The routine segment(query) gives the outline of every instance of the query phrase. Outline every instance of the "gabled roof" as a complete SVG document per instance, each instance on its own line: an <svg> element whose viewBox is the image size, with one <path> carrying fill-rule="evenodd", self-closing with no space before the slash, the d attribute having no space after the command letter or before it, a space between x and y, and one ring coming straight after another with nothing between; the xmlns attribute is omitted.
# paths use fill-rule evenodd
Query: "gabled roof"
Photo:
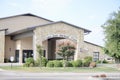
<svg viewBox="0 0 120 80"><path fill-rule="evenodd" d="M64 21L56 21L58 22L53 22L41 25L36 26L23 29L12 33L6 34L7 35L13 35L25 32L31 31L38 27L44 27L45 26L54 24L59 23L63 23L74 27L80 29L84 30L84 33L90 33L91 31L87 29L81 27L68 23Z"/></svg>
<svg viewBox="0 0 120 80"><path fill-rule="evenodd" d="M91 31L87 29L74 25L64 21L56 21L58 22L53 22L41 25L36 26L36 27L40 27L53 24L59 23L63 23L77 28L80 29L84 30L84 33L90 33Z"/></svg>
<svg viewBox="0 0 120 80"><path fill-rule="evenodd" d="M83 42L96 46L103 48L104 47L99 45L86 41Z"/></svg>
<svg viewBox="0 0 120 80"><path fill-rule="evenodd" d="M9 29L7 29L0 29L0 31L5 31Z"/></svg>
<svg viewBox="0 0 120 80"><path fill-rule="evenodd" d="M40 17L36 15L29 13L25 13L27 14L23 14L12 16L1 18L0 19L1 20L11 18L21 16L32 16L43 19L48 21L52 22L54 21L41 17Z"/></svg>

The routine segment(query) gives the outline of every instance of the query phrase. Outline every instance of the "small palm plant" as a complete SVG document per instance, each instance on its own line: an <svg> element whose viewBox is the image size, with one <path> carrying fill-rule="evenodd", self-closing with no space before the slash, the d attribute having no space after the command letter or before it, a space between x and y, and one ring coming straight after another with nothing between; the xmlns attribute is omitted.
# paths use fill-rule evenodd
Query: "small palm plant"
<svg viewBox="0 0 120 80"><path fill-rule="evenodd" d="M39 55L40 61L40 69L42 66L42 62L43 50L41 46L40 45L36 45L37 47L37 51Z"/></svg>

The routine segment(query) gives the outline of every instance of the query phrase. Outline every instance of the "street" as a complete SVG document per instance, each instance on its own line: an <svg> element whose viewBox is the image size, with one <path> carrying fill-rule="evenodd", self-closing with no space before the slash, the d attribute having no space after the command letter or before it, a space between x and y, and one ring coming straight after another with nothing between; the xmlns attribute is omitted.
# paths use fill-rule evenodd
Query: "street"
<svg viewBox="0 0 120 80"><path fill-rule="evenodd" d="M58 73L60 72L56 73L40 73L26 72L11 71L4 70L0 70L0 80L92 80L90 79L89 78L89 77L102 74L106 74L108 78L113 78L111 79L106 79L109 80L120 80L120 73L103 73L105 72L97 73L71 73L73 72L69 73L65 72L66 73ZM98 78L97 80L99 80Z"/></svg>

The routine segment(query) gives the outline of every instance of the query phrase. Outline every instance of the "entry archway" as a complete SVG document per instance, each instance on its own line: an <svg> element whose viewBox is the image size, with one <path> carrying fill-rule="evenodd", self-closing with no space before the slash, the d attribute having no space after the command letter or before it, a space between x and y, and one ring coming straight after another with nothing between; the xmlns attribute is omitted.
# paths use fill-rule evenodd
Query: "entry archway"
<svg viewBox="0 0 120 80"><path fill-rule="evenodd" d="M49 60L54 60L58 59L60 60L63 58L57 54L56 51L57 50L58 50L60 44L63 43L68 43L68 41L71 45L75 45L76 48L77 43L69 39L61 37L53 37L49 38L41 43L44 43L42 45L44 49L45 54L44 52L46 58ZM70 57L69 60L74 60L74 55Z"/></svg>

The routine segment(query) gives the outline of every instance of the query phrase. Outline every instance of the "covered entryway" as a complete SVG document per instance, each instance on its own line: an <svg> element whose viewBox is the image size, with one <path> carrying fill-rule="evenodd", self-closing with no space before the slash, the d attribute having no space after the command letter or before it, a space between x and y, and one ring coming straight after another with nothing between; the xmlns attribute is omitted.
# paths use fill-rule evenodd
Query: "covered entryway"
<svg viewBox="0 0 120 80"><path fill-rule="evenodd" d="M59 48L59 45L65 43L71 43L69 44L74 45L75 48L76 46L76 42L71 41L73 40L63 38L56 37L50 38L44 41L43 40L43 45L45 57L49 60L57 60L55 59L60 60L63 58L56 53L56 52ZM73 60L74 59L74 55L70 57L69 60Z"/></svg>
<svg viewBox="0 0 120 80"><path fill-rule="evenodd" d="M75 42L76 46L76 52L75 50L74 60L76 60L80 58L81 60L81 56L80 56L82 52L79 50L84 47L84 33L88 33L91 32L87 30L73 25L62 21L58 21L60 22L56 22L44 25L38 26L35 28L33 37L34 39L33 43L34 47L34 53L36 53L34 56L34 59L37 59L38 57L38 53L37 55L36 49L36 45L40 45L46 50L44 50L46 58L50 60L56 59L56 52L55 54L56 49L56 45L57 45L56 41L63 39L68 39L74 42Z"/></svg>

